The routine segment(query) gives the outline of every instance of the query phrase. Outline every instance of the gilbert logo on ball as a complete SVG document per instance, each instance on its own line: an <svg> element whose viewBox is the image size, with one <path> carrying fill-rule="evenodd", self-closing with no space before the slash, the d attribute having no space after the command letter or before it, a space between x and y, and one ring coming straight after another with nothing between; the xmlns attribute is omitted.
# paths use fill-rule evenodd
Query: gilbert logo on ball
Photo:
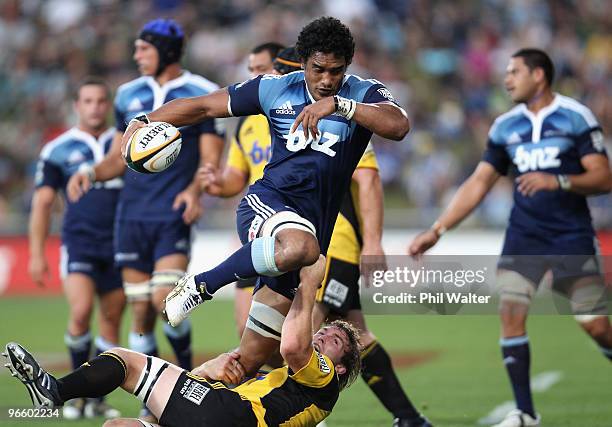
<svg viewBox="0 0 612 427"><path fill-rule="evenodd" d="M163 122L152 122L146 126L138 129L133 133L128 142L126 149L126 160L128 167L137 172L144 173L153 173L160 172L168 168L176 159L180 152L182 140L180 131L171 124Z"/></svg>

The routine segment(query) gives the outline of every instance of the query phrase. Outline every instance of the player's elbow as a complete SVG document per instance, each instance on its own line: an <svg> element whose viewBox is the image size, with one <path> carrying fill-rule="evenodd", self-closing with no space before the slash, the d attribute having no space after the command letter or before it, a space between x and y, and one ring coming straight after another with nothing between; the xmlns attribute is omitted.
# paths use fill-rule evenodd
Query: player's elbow
<svg viewBox="0 0 612 427"><path fill-rule="evenodd" d="M607 176L606 177L603 181L601 188L601 192L604 193L608 193L612 192L612 173L608 172Z"/></svg>
<svg viewBox="0 0 612 427"><path fill-rule="evenodd" d="M410 130L410 123L407 117L402 114L401 119L394 119L392 123L389 135L386 135L386 138L396 141L400 141L403 140Z"/></svg>
<svg viewBox="0 0 612 427"><path fill-rule="evenodd" d="M280 353L284 360L290 365L292 365L292 362L302 358L311 342L306 343L300 342L300 340L295 337L290 335L288 338L286 333L281 340L280 349Z"/></svg>

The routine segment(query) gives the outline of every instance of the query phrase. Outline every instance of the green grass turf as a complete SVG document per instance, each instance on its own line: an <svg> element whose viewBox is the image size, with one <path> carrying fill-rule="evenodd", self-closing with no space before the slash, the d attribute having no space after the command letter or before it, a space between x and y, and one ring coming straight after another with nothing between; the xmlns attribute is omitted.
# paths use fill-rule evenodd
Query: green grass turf
<svg viewBox="0 0 612 427"><path fill-rule="evenodd" d="M502 402L512 398L501 360L498 344L498 319L494 316L373 316L368 318L369 326L393 356L434 350L438 355L428 362L397 370L402 383L412 399L437 427L476 426L478 420ZM610 364L576 325L571 317L533 316L529 322L529 333L532 345L532 372L561 371L564 378L545 392L535 394L536 405L547 426L611 427L612 423L612 372ZM63 336L66 319L66 305L63 298L0 298L0 345L12 340L20 342L38 356L60 355L64 354ZM236 344L231 301L213 301L195 311L192 321L195 326L195 347L197 352L215 352L225 350ZM339 403L327 422L328 426L391 426L391 418L359 379L352 388L342 394ZM0 426L60 425L61 421L8 420L7 408L28 407L29 399L22 385L4 371L0 376ZM127 416L135 416L140 402L122 391L115 391L108 400ZM98 419L68 423L74 427L102 425L102 420ZM171 353L159 326L157 330L162 354ZM123 327L124 343L128 327Z"/></svg>

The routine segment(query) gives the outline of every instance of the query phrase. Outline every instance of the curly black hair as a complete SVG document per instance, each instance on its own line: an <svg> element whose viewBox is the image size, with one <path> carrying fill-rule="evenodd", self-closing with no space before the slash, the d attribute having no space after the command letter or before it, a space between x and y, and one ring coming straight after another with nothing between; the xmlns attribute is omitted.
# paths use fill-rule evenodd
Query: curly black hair
<svg viewBox="0 0 612 427"><path fill-rule="evenodd" d="M348 27L343 24L340 20L332 17L321 17L309 23L301 30L295 47L301 59L305 62L310 56L316 52L327 53L332 53L337 57L344 57L348 66L351 62L354 54L355 46L354 40Z"/></svg>

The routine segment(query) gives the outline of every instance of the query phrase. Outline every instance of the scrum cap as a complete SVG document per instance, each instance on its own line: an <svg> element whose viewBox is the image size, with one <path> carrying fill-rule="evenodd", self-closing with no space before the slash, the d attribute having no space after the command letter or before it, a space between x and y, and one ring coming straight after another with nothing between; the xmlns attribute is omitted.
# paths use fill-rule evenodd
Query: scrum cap
<svg viewBox="0 0 612 427"><path fill-rule="evenodd" d="M156 72L156 76L160 74L168 65L178 62L180 59L183 51L184 33L182 29L175 21L168 19L155 19L145 24L142 29L138 38L154 45L158 51L159 57L159 64Z"/></svg>

